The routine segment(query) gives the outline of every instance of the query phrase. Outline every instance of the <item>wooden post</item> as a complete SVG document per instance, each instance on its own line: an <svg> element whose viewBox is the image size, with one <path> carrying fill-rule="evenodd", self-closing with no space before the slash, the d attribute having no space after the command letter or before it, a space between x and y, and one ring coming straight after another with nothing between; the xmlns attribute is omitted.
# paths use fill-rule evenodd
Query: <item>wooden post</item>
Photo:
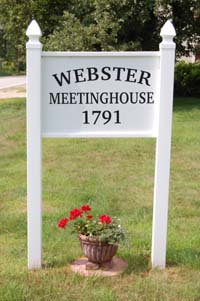
<svg viewBox="0 0 200 301"><path fill-rule="evenodd" d="M167 227L168 213L169 178L170 172L170 161L171 139L171 133L173 98L174 65L175 55L175 43L173 42L173 38L176 34L175 30L171 22L168 20L162 28L160 35L162 36L163 40L160 45L160 53L161 57L160 66L160 100L158 116L158 130L156 150L156 156L154 197L152 241L152 267L165 268L166 262Z"/></svg>
<svg viewBox="0 0 200 301"><path fill-rule="evenodd" d="M27 30L26 35L30 38L26 45L27 51L27 211L28 233L28 269L37 268L41 268L42 262L42 222L41 199L41 115L40 117L41 105L41 55L42 45L39 40L41 35L41 31L36 21L33 19Z"/></svg>

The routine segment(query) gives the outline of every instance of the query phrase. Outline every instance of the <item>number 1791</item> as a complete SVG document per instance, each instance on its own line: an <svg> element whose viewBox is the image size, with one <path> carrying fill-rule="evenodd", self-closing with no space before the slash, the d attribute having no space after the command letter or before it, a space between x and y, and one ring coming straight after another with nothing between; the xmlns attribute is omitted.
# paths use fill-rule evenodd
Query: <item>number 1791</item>
<svg viewBox="0 0 200 301"><path fill-rule="evenodd" d="M83 123L84 124L96 124L101 120L103 120L103 124L107 124L112 121L111 120L115 123L113 124L121 124L119 116L119 111L116 111L112 112L108 110L103 111L97 110L95 110L90 112L88 111L84 111L82 112L84 116Z"/></svg>

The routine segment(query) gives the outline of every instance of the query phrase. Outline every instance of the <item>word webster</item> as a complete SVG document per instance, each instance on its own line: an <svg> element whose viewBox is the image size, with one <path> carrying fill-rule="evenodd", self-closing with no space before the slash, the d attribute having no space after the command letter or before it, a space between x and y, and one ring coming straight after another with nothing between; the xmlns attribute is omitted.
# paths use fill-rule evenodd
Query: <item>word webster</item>
<svg viewBox="0 0 200 301"><path fill-rule="evenodd" d="M147 104L154 104L154 92L150 91L149 90L151 86L151 73L145 70L139 70L135 68L131 68L119 66L109 67L111 66L104 66L99 68L92 66L93 67L80 68L52 74L53 79L55 80L58 87L69 89L69 86L75 87L75 91L66 92L68 91L56 92L49 92L49 105L113 105L140 104L138 105ZM82 124L87 125L91 124L95 125L101 122L104 126L112 121L115 124L121 124L122 122L120 118L120 111L115 109L112 111L107 108L99 110L96 109L88 111L90 109L82 111ZM89 91L84 86L85 83L91 82L97 82L98 80L102 84L107 81L114 82L126 82L130 84L130 91L100 91L102 92L94 91ZM135 91L136 87L135 84L143 85L147 87L148 91ZM77 90L75 84L79 84L79 88Z"/></svg>
<svg viewBox="0 0 200 301"><path fill-rule="evenodd" d="M52 75L56 80L59 86L61 86L65 83L70 84L74 74L74 82L77 83L88 81L95 81L99 79L104 80L102 81L110 80L112 76L115 81L120 81L125 80L123 81L138 83L142 84L145 82L146 85L150 86L149 82L149 78L152 77L150 73L146 71L129 68L121 67L113 67L103 66L99 72L98 68L94 67L90 67L83 69L83 68L71 70L66 71L65 73L61 72L60 75L60 79L56 73Z"/></svg>

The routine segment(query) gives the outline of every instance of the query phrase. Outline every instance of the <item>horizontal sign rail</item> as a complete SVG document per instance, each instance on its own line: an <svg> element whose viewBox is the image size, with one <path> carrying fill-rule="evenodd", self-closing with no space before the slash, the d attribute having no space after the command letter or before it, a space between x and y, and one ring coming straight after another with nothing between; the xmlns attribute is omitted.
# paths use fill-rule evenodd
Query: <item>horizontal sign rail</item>
<svg viewBox="0 0 200 301"><path fill-rule="evenodd" d="M81 57L86 57L90 56L90 57L94 56L107 57L113 57L111 56L118 57L125 57L123 56L130 57L149 57L160 56L160 52L158 51L131 51L127 52L123 51L115 52L107 51L101 52L99 51L93 52L87 51L89 52L82 51L77 52L73 51L74 52L68 51L54 51L56 52L48 51L42 51L41 55L47 57L59 57L59 56L63 57L67 56L68 57L78 57L83 56Z"/></svg>
<svg viewBox="0 0 200 301"><path fill-rule="evenodd" d="M140 133L134 132L129 131L131 132L126 131L125 133L123 132L87 132L87 134L81 132L65 133L51 133L45 132L47 133L42 133L42 137L47 138L111 138L109 137L118 138L126 138L130 137L141 138L156 138L157 136L156 132L138 132Z"/></svg>

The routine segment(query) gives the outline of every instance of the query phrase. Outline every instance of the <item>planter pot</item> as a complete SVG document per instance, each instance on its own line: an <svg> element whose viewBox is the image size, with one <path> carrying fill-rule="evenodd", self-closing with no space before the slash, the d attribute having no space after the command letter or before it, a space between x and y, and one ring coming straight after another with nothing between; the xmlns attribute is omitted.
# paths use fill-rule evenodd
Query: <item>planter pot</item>
<svg viewBox="0 0 200 301"><path fill-rule="evenodd" d="M93 238L83 235L79 234L79 238L81 246L82 249L85 256L86 257L87 257L89 262L95 263L100 265L111 262L111 261L113 257L116 253L118 248L118 245L105 243L100 242L98 238Z"/></svg>

